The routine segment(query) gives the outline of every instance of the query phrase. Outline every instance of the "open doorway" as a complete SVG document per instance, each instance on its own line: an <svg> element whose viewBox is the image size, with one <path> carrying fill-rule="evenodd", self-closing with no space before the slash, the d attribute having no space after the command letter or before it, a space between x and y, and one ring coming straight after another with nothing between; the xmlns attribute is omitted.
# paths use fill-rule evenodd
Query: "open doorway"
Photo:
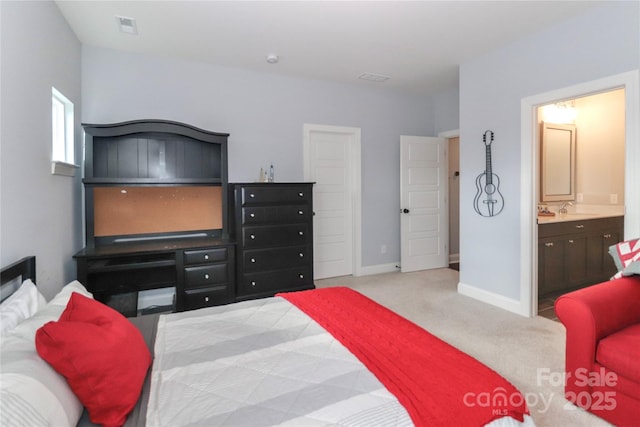
<svg viewBox="0 0 640 427"><path fill-rule="evenodd" d="M640 71L636 70L529 97L523 99L521 107L522 152L521 159L521 194L521 243L520 312L529 317L537 315L538 305L537 283L538 279L537 264L538 239L537 228L537 196L539 189L537 174L539 159L538 146L535 142L538 136L537 125L537 108L542 105L608 91L624 87L625 93L625 183L637 182L640 177L640 170L636 167L640 152ZM624 225L624 238L640 234L640 193L628 184L624 191L625 208Z"/></svg>
<svg viewBox="0 0 640 427"><path fill-rule="evenodd" d="M538 151L540 158L537 171L538 191L536 200L538 211L538 315L556 320L554 308L555 299L565 293L600 282L613 275L616 269L606 250L609 245L617 243L623 233L613 224L620 224L624 215L625 171L625 89L618 89L560 101L537 107ZM613 228L596 233L576 230L573 227L586 227L600 226Z"/></svg>

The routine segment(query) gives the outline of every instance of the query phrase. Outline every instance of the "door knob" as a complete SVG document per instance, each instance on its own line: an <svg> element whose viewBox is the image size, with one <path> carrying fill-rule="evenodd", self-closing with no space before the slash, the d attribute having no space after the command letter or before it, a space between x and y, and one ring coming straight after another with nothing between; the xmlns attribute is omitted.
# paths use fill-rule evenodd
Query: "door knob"
<svg viewBox="0 0 640 427"><path fill-rule="evenodd" d="M401 212L406 214L410 212L408 208L407 210L406 208L401 211Z"/></svg>

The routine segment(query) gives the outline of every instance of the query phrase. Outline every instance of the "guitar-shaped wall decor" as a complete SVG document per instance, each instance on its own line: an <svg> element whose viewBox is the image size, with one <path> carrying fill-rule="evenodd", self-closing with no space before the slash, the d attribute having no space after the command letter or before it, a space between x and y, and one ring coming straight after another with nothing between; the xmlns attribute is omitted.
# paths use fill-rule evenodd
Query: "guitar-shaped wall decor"
<svg viewBox="0 0 640 427"><path fill-rule="evenodd" d="M491 145L494 139L494 135L493 131L487 130L483 136L483 141L485 146L486 156L486 167L485 171L477 176L476 181L477 192L474 201L474 208L477 213L484 217L491 217L500 213L504 206L504 199L499 189L500 181L499 177L492 172L491 155Z"/></svg>

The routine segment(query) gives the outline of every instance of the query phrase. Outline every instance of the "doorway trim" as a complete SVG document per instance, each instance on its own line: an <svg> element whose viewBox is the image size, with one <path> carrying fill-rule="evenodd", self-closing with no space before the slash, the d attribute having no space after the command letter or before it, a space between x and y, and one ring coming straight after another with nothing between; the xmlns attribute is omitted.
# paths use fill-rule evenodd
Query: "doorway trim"
<svg viewBox="0 0 640 427"><path fill-rule="evenodd" d="M536 113L538 106L567 99L624 88L625 92L625 216L624 224L625 238L640 235L640 193L631 183L640 182L640 171L637 167L640 162L640 69L627 72L527 97L521 100L521 178L520 223L521 249L520 272L520 314L530 317L536 316L538 307L537 270L537 198L539 184L537 179L537 167L539 160L537 138Z"/></svg>
<svg viewBox="0 0 640 427"><path fill-rule="evenodd" d="M361 156L361 128L352 127L312 124L305 123L303 126L303 174L305 181L309 180L311 175L310 164L310 135L312 132L335 133L342 134L350 136L350 162L349 166L351 173L351 177L352 187L351 192L352 214L352 225L353 229L352 238L352 276L362 276L362 239L361 235L362 221Z"/></svg>

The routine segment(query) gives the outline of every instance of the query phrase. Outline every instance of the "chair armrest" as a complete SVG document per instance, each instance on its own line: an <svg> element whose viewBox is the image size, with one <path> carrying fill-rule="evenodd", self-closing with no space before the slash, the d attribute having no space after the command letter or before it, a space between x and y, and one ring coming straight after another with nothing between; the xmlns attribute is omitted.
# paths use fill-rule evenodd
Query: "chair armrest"
<svg viewBox="0 0 640 427"><path fill-rule="evenodd" d="M589 388L577 384L576 372L582 373L582 377L593 369L598 341L605 337L630 325L640 322L640 276L630 276L598 284L563 295L556 300L555 305L556 314L566 329L566 391L578 392Z"/></svg>

